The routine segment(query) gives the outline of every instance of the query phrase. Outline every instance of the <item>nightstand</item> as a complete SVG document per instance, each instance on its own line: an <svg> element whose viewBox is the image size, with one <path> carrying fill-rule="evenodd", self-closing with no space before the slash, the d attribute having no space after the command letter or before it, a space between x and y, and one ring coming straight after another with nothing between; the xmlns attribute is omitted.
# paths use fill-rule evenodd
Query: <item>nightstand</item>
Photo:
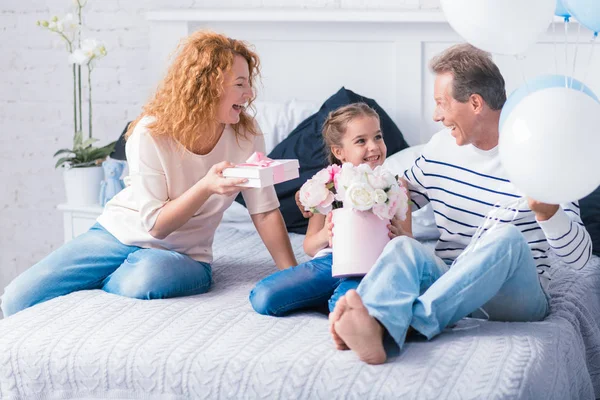
<svg viewBox="0 0 600 400"><path fill-rule="evenodd" d="M61 204L56 207L63 212L64 238L65 243L77 236L89 230L103 211L103 207L99 205L79 206L75 206L67 204Z"/></svg>

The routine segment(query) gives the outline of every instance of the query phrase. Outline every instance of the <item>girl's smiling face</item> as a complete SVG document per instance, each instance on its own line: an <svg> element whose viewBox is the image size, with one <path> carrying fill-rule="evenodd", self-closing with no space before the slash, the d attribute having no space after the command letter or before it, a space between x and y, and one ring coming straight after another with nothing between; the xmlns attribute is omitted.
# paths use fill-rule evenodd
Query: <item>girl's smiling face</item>
<svg viewBox="0 0 600 400"><path fill-rule="evenodd" d="M346 130L341 141L341 146L333 146L332 151L335 157L343 163L349 162L356 166L362 164L367 164L373 169L377 166L382 165L386 157L387 150L380 127L380 123L377 118L370 116L360 116L353 119L347 123Z"/></svg>

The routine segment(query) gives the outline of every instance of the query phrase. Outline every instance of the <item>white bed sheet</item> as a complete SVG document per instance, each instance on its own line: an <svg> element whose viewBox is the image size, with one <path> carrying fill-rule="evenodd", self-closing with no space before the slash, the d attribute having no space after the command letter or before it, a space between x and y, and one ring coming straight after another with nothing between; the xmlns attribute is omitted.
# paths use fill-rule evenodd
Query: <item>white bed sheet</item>
<svg viewBox="0 0 600 400"><path fill-rule="evenodd" d="M600 396L600 261L596 256L582 271L573 271L557 264L553 271L551 314L545 321L536 323L506 323L466 320L431 341L410 339L401 355L394 355L383 366L369 366L359 361L353 353L334 350L328 333L326 316L315 312L303 312L284 318L265 317L255 314L248 301L248 294L256 281L274 271L273 263L247 218L242 222L244 210L237 208L226 216L215 239L214 286L208 294L177 299L142 301L119 297L97 290L74 293L33 307L0 322L0 399L120 398L143 399L257 399L292 399L335 398L376 399L399 398L411 399L498 398L547 399L589 399ZM295 252L302 260L302 235L291 235Z"/></svg>

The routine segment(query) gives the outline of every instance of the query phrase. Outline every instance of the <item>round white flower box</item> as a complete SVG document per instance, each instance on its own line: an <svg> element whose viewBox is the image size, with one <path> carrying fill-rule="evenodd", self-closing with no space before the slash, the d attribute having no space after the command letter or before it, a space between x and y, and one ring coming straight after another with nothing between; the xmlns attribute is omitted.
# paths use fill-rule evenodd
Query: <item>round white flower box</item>
<svg viewBox="0 0 600 400"><path fill-rule="evenodd" d="M333 277L363 276L370 270L390 240L388 235L389 231L387 225L391 222L385 219L381 219L370 211L360 211L350 208L341 208L333 210L332 221L334 225L332 242L333 258L332 273Z"/></svg>
<svg viewBox="0 0 600 400"><path fill-rule="evenodd" d="M94 167L71 168L64 168L63 175L65 185L67 204L80 206L87 205L94 205L99 204L99 198L102 180L104 175L102 166L92 166Z"/></svg>

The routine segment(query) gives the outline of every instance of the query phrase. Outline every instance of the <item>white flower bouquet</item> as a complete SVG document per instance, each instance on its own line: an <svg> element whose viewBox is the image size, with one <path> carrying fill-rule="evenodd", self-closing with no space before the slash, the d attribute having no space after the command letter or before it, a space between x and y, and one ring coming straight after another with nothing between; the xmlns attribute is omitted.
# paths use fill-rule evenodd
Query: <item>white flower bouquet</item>
<svg viewBox="0 0 600 400"><path fill-rule="evenodd" d="M333 277L365 275L373 265L390 239L387 226L392 218L404 220L410 204L406 190L399 182L397 177L381 166L371 169L366 163L356 166L346 163L341 166L333 165L319 171L300 188L300 202L308 212L326 214L333 211Z"/></svg>
<svg viewBox="0 0 600 400"><path fill-rule="evenodd" d="M341 166L332 165L318 172L300 188L300 201L307 211L315 213L327 214L334 209L341 208L349 208L361 211L370 211L382 220L390 220L395 216L404 221L408 206L408 197L406 191L400 184L397 177L380 165L372 170L366 163L355 167L350 163L346 163Z"/></svg>

